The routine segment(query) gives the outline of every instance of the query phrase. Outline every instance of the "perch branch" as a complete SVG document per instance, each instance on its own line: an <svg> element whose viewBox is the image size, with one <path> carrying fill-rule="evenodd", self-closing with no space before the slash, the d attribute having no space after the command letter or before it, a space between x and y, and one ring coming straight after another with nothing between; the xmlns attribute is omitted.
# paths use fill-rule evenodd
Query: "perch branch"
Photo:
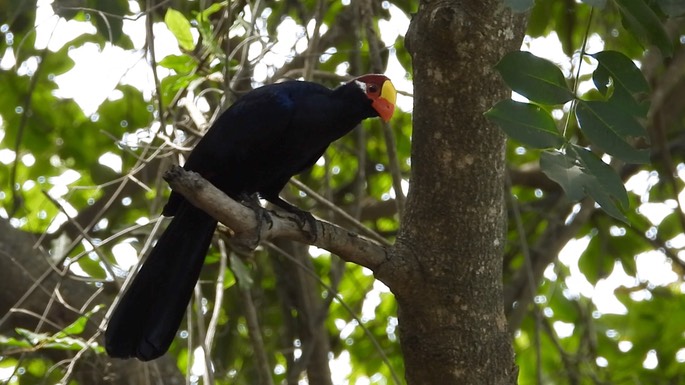
<svg viewBox="0 0 685 385"><path fill-rule="evenodd" d="M308 224L302 229L298 224L298 218L294 215L289 213L268 211L272 224L261 226L261 233L256 234L260 227L254 212L249 208L227 196L197 173L187 171L178 166L174 166L164 174L164 179L170 184L171 188L184 196L189 202L205 211L232 230L234 234L233 240L248 248L255 248L259 242L282 238L316 246L327 250L339 256L346 261L358 264L375 271L377 267L387 260L387 250L376 242L362 237L357 234L330 223L320 220L316 220L317 231L313 233ZM312 234L317 234L316 240L312 240Z"/></svg>

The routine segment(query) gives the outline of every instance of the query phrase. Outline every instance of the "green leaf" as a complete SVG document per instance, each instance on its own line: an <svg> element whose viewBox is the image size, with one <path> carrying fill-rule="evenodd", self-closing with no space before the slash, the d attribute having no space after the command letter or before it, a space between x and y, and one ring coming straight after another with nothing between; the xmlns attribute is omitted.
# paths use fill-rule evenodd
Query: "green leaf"
<svg viewBox="0 0 685 385"><path fill-rule="evenodd" d="M187 55L168 55L162 59L159 63L159 65L165 68L172 69L180 74L185 74L190 72L196 66L191 56Z"/></svg>
<svg viewBox="0 0 685 385"><path fill-rule="evenodd" d="M615 87L619 86L624 88L633 93L649 92L649 86L644 76L640 70L631 59L622 53L617 51L601 51L594 54L588 54L599 62L599 66L595 72L599 71L606 72L613 80Z"/></svg>
<svg viewBox="0 0 685 385"><path fill-rule="evenodd" d="M226 270L224 276L223 289L227 289L235 285L236 281L236 280L235 276L231 270L227 269Z"/></svg>
<svg viewBox="0 0 685 385"><path fill-rule="evenodd" d="M502 59L495 67L499 72L509 87L514 91L537 103L548 105L556 105L565 103L574 98L573 94L566 84L566 80L561 71L555 64L549 61L535 56L528 52L516 51L505 55Z"/></svg>
<svg viewBox="0 0 685 385"><path fill-rule="evenodd" d="M571 158L560 152L548 152L546 151L541 153L540 162L540 166L543 172L551 179L559 184L563 188L570 200L578 201L585 197L583 183L586 182L587 177L583 172L580 166L575 163L575 159Z"/></svg>
<svg viewBox="0 0 685 385"><path fill-rule="evenodd" d="M574 145L570 148L578 157L582 165L585 172L594 176L597 180L602 191L608 194L617 200L622 208L627 209L629 206L629 200L628 195L622 180L614 169L603 161L594 153L580 146ZM597 199L596 194L591 194L600 205L604 207L605 205Z"/></svg>
<svg viewBox="0 0 685 385"><path fill-rule="evenodd" d="M601 63L593 73L592 78L593 82L598 91L603 95L606 95L609 90L609 88L612 83L612 79L609 73L606 68L602 67Z"/></svg>
<svg viewBox="0 0 685 385"><path fill-rule="evenodd" d="M168 76L162 79L160 86L162 93L162 100L165 102L170 102L175 96L178 91L186 87L190 84L192 80L197 79L199 76L195 74L180 74Z"/></svg>
<svg viewBox="0 0 685 385"><path fill-rule="evenodd" d="M187 51L192 51L195 46L194 40L191 31L191 26L189 22L182 13L171 8L169 8L166 13L165 18L165 22L168 28L176 38L181 48Z"/></svg>
<svg viewBox="0 0 685 385"><path fill-rule="evenodd" d="M98 312L102 307L102 305L96 305L93 310L80 317L73 322L62 330L55 334L56 337L65 337L69 335L79 335L84 331L88 321L92 316L93 314Z"/></svg>
<svg viewBox="0 0 685 385"><path fill-rule="evenodd" d="M629 207L629 202L627 192L622 181L614 169L605 163L596 155L587 149L577 146L572 146L570 150L580 162L583 173L590 176L592 183L588 183L585 187L585 192L597 202L602 208L606 212L613 217L625 222L628 221L622 211Z"/></svg>
<svg viewBox="0 0 685 385"><path fill-rule="evenodd" d="M649 159L649 150L638 150L632 147L625 139L631 136L645 136L645 131L635 118L609 102L591 101L580 101L576 107L576 116L581 129L592 142L610 154L630 163L647 163Z"/></svg>
<svg viewBox="0 0 685 385"><path fill-rule="evenodd" d="M220 1L222 2L217 2L210 5L201 12L197 13L196 20L200 21L204 20L208 20L210 16L219 11L223 9L228 6L228 1Z"/></svg>
<svg viewBox="0 0 685 385"><path fill-rule="evenodd" d="M88 320L94 313L100 310L102 306L98 305L91 311L82 316L62 330L52 335L48 333L36 333L23 328L16 328L15 332L26 340L24 341L13 339L3 339L0 343L7 346L24 347L26 348L39 346L43 348L78 351L86 347L93 349L99 352L104 352L104 349L100 347L95 343L90 344L84 339L72 337L71 335L83 333Z"/></svg>
<svg viewBox="0 0 685 385"><path fill-rule="evenodd" d="M83 271L89 277L97 279L105 279L107 276L107 274L99 259L97 258L92 259L89 257L85 257L87 258L82 258L76 263Z"/></svg>
<svg viewBox="0 0 685 385"><path fill-rule="evenodd" d="M671 57L673 53L673 45L665 30L661 21L655 12L648 5L644 0L615 0L621 12L624 27L640 40L648 44L652 44L657 46L665 57Z"/></svg>
<svg viewBox="0 0 685 385"><path fill-rule="evenodd" d="M550 114L540 107L532 104L518 102L511 100L499 101L495 106L485 113L486 116L497 123L507 135L524 144L534 148L541 148L560 147L565 141L558 131L555 123Z"/></svg>
<svg viewBox="0 0 685 385"><path fill-rule="evenodd" d="M0 346L10 348L14 348L29 349L33 347L31 343L24 339L17 339L12 337L0 336Z"/></svg>
<svg viewBox="0 0 685 385"><path fill-rule="evenodd" d="M26 339L30 343L32 347L40 346L42 348L46 348L60 350L64 350L79 351L87 346L97 351L104 352L103 348L99 347L94 343L88 345L85 339L64 336L64 333L59 332L54 335L50 335L49 333L35 333L29 330L21 328L16 328L15 332Z"/></svg>
<svg viewBox="0 0 685 385"><path fill-rule="evenodd" d="M643 74L630 58L619 52L615 51L602 51L595 54L588 55L598 60L599 64L597 68L593 73L593 81L598 90L605 96L611 84L614 90L611 100L624 109L624 111L637 116L645 117L648 110L648 106L637 101L633 95L641 95L649 93L649 86Z"/></svg>
<svg viewBox="0 0 685 385"><path fill-rule="evenodd" d="M591 241L589 246L581 255L578 261L578 268L584 276L591 284L596 285L599 280L605 278L611 274L615 266L615 260L612 256L599 252L592 252L595 245L600 242L595 236Z"/></svg>
<svg viewBox="0 0 685 385"><path fill-rule="evenodd" d="M552 282L548 284L551 286L546 294L546 295L549 300L549 306L553 309L554 313L555 319L565 322L573 323L577 322L579 315L578 307L576 303L563 295L564 291L561 284L557 282Z"/></svg>
<svg viewBox="0 0 685 385"><path fill-rule="evenodd" d="M617 188L609 183L599 180L599 176L605 176L606 170L593 162L592 168L587 167L574 151L569 151L571 152L566 154L559 152L542 152L540 160L540 166L542 170L548 177L556 182L563 188L570 200L578 201L582 199L586 196L592 197L602 208L605 212L613 217L627 223L627 219L615 202L615 197L612 193L616 192ZM607 184L611 185L608 192L606 188ZM592 172L599 170L598 176ZM623 199L619 192L619 201ZM583 157L590 157L584 153ZM598 158L597 162L602 162Z"/></svg>
<svg viewBox="0 0 685 385"><path fill-rule="evenodd" d="M239 286L243 290L249 290L252 285L253 285L254 281L248 268L243 262L235 253L230 253L230 266L236 280Z"/></svg>

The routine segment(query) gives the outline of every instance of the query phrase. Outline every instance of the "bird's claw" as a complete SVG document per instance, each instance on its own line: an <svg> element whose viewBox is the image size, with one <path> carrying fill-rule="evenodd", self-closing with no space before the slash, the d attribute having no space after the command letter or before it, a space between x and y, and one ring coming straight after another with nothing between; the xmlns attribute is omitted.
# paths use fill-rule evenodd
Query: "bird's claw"
<svg viewBox="0 0 685 385"><path fill-rule="evenodd" d="M288 203L276 195L277 196L272 196L268 195L263 197L276 206L291 214L294 214L295 217L289 216L288 218L294 220L301 230L304 231L305 226L309 224L309 229L308 233L312 242L317 241L318 233L317 221L312 214ZM248 201L257 202L254 198L256 196L248 196ZM269 217L268 221L272 227L271 217Z"/></svg>
<svg viewBox="0 0 685 385"><path fill-rule="evenodd" d="M297 223L301 230L304 230L305 225L309 224L309 234L312 241L316 241L318 236L317 220L312 214L306 211L301 210L293 213L297 216Z"/></svg>
<svg viewBox="0 0 685 385"><path fill-rule="evenodd" d="M261 235L264 222L268 224L270 230L273 226L273 220L267 209L261 206L255 196L251 196L244 194L240 197L243 204L247 207L253 210L257 222L257 226L256 231L257 237L256 244L259 244L261 240Z"/></svg>

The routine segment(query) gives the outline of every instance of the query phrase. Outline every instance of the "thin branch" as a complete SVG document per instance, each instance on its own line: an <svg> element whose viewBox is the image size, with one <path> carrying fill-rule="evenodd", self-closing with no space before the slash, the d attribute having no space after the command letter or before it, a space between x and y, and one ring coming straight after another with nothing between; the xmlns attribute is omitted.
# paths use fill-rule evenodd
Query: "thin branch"
<svg viewBox="0 0 685 385"><path fill-rule="evenodd" d="M80 233L87 242L93 247L93 251L95 252L102 263L105 269L112 277L116 276L110 263L105 257L101 251L97 242L81 227L79 223L74 220L67 212L63 205L53 197L49 195L47 191L42 190L43 193L51 203L52 203L67 217L67 221L71 223ZM74 258L75 259L70 260L67 267L69 267L74 263L78 262L78 259Z"/></svg>
<svg viewBox="0 0 685 385"><path fill-rule="evenodd" d="M157 64L156 55L154 47L153 21L153 17L146 17L146 45L150 60L150 66L153 76L157 97L156 99L160 122L163 128L165 117L165 113L164 104L162 99L161 84L157 71ZM146 5L146 13L151 14L150 10L153 10L152 0L147 0Z"/></svg>
<svg viewBox="0 0 685 385"><path fill-rule="evenodd" d="M351 308L332 286L328 285L319 277L317 273L313 271L307 266L286 251L272 243L268 242L267 246L285 257L295 264L307 274L314 278L330 295L330 297L338 302L352 317L362 329L374 346L376 350L381 357L383 361L387 366L395 383L399 385L403 383L392 366L389 359L373 334L364 324L361 319L357 316L356 312Z"/></svg>
<svg viewBox="0 0 685 385"><path fill-rule="evenodd" d="M227 251L225 242L220 238L218 241L220 255L219 266L215 287L215 299L212 314L207 329L205 340L205 344L209 352L213 351L213 347L215 339L215 336L221 312L224 294L224 282L227 265Z"/></svg>
<svg viewBox="0 0 685 385"><path fill-rule="evenodd" d="M579 55L578 67L577 68L576 75L574 79L573 90L573 94L576 95L580 81L580 72L582 65L584 56L586 52L587 43L590 32L591 23L594 11L594 7L591 7L590 12L588 19L587 26L584 36L583 41ZM562 136L566 137L571 120L574 115L575 107L576 109L577 99L574 98L571 102L569 113L567 114L565 123L562 132Z"/></svg>
<svg viewBox="0 0 685 385"><path fill-rule="evenodd" d="M203 375L203 380L205 384L214 385L214 373L211 353L206 343L207 339L207 334L205 326L202 302L203 298L200 281L198 281L195 286L194 290L195 300L195 313L197 320L198 340L203 352L205 368ZM192 304L190 306L192 309Z"/></svg>
<svg viewBox="0 0 685 385"><path fill-rule="evenodd" d="M153 10L167 6L170 0L163 0L158 2L152 7L148 8L145 12L141 12L134 16L124 16L104 11L97 9L86 7L74 7L61 5L61 2L56 2L53 6L56 13L59 13L60 10L66 10L88 12L97 13L101 16L106 18L109 17L121 20L136 21L143 16L150 15Z"/></svg>
<svg viewBox="0 0 685 385"><path fill-rule="evenodd" d="M105 315L101 324L101 330L104 330L108 323L110 317L124 293L133 280L136 274L128 274L117 295L113 300L110 305L106 314ZM161 220L157 220L154 224L153 230L150 235L147 239L141 252L141 255L145 255L147 250L150 246L154 237L154 235L158 230L162 222ZM132 268L132 272L136 272L145 260L139 259L137 264Z"/></svg>
<svg viewBox="0 0 685 385"><path fill-rule="evenodd" d="M589 219L595 211L594 202L589 197L580 202L580 209L569 223L565 223L562 219L574 207L563 196L550 211L554 213L560 212L564 214L560 217L549 217L544 233L537 238L536 242L530 249L531 260L533 264L534 281L538 283L547 266L554 261L560 251L567 243ZM528 304L533 300L534 292L530 292L527 275L524 271L517 274L505 289L505 309L511 332L518 329L527 310ZM517 307L512 306L516 301Z"/></svg>
<svg viewBox="0 0 685 385"><path fill-rule="evenodd" d="M543 328L551 342L557 350L568 375L570 385L578 385L580 382L581 374L576 366L577 360L563 348L554 328L550 323L550 320L545 318L542 321Z"/></svg>
<svg viewBox="0 0 685 385"><path fill-rule="evenodd" d="M193 346L194 348L194 337L192 332L193 328L193 318L187 315L186 319L186 328L188 332L188 336L186 345L188 350L186 365L187 365L187 368L192 368L194 361ZM185 374L186 385L190 385L191 383L190 379L191 373L190 369ZM192 303L188 302L185 313L188 315L192 313Z"/></svg>
<svg viewBox="0 0 685 385"><path fill-rule="evenodd" d="M100 331L97 331L88 339L84 345L69 362L67 369L59 384L68 384L78 361L84 354L94 346L96 340L100 335Z"/></svg>
<svg viewBox="0 0 685 385"><path fill-rule="evenodd" d="M21 314L25 314L38 319L41 323L45 323L49 325L55 329L59 330L63 328L61 326L52 321L47 318L46 314L39 314L30 310L21 308L12 308L7 312L10 313ZM13 354L8 351L3 351L3 355Z"/></svg>
<svg viewBox="0 0 685 385"><path fill-rule="evenodd" d="M193 204L207 212L232 230L235 235L233 239L246 248L255 248L259 242L277 238L289 239L322 248L336 254L347 261L355 263L368 268L374 271L388 259L386 248L371 240L361 237L357 234L330 223L316 220L316 239L312 241L313 233L308 224L301 228L297 217L292 214L272 211L267 214L271 217L272 226L260 226L252 210L230 198L196 173L183 170L180 166L175 166L165 173L164 177L174 190L181 194ZM256 232L261 227L261 234Z"/></svg>
<svg viewBox="0 0 685 385"><path fill-rule="evenodd" d="M46 57L49 51L46 47L41 53L36 69L31 77L31 81L23 102L22 111L13 150L15 154L15 158L10 173L10 186L12 193L12 206L9 211L8 216L12 218L22 204L23 198L21 198L21 188L17 188L17 172L20 162L20 149L23 139L23 135L26 129L31 112L32 97L39 80L39 76L43 69ZM52 37L53 29L50 36Z"/></svg>
<svg viewBox="0 0 685 385"><path fill-rule="evenodd" d="M526 276L526 280L528 284L528 289L532 296L537 291L537 282L534 275L531 257L526 234L521 216L520 209L516 198L511 190L511 180L507 180L509 204L514 214L514 219L522 253L525 261L524 266ZM541 315L537 305L533 300L533 310L535 325L535 338L534 343L536 358L536 378L537 384L542 384L542 362L541 339L540 333L541 325Z"/></svg>
<svg viewBox="0 0 685 385"><path fill-rule="evenodd" d="M256 309L254 304L249 286L246 282L240 282L240 274L234 274L236 278L237 284L242 302L244 306L244 313L248 330L249 337L251 341L256 361L256 366L258 374L259 385L273 385L273 381L262 336ZM232 255L231 259L235 258Z"/></svg>
<svg viewBox="0 0 685 385"><path fill-rule="evenodd" d="M337 205L319 194L308 186L296 179L291 178L290 183L305 193L318 203L322 205L333 213L340 216L345 220L350 222L353 225L364 235L380 243L385 246L389 246L391 245L389 241L381 235L366 226Z"/></svg>
<svg viewBox="0 0 685 385"><path fill-rule="evenodd" d="M320 29L323 22L323 14L325 13L326 1L324 0L319 0L313 17L315 21L315 25L313 33L310 39L306 53L307 58L304 63L303 76L306 81L311 81L313 73L317 65L319 55L315 54L317 50L319 41L321 36L320 33Z"/></svg>
<svg viewBox="0 0 685 385"><path fill-rule="evenodd" d="M395 135L390 124L386 122L381 122L383 131L391 176L396 198L395 200L397 207L399 218L403 214L405 198L402 186L402 177L398 153L396 149L397 145ZM369 0L361 0L361 15L370 49L369 55L372 61L372 72L383 72L380 45L381 41L376 32L373 17L373 3Z"/></svg>

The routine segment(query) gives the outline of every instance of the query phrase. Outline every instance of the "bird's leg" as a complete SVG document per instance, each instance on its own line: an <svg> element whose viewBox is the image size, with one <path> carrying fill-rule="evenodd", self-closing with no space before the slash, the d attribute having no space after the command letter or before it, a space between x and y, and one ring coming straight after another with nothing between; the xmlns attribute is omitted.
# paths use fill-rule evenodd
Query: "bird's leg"
<svg viewBox="0 0 685 385"><path fill-rule="evenodd" d="M297 207L289 203L277 196L275 197L268 197L264 196L265 199L282 209L288 212L296 215L298 219L298 225L303 231L305 225L308 224L310 229L309 232L314 242L317 238L317 221L312 214Z"/></svg>
<svg viewBox="0 0 685 385"><path fill-rule="evenodd" d="M260 239L263 222L268 223L269 228L273 228L273 221L271 217L266 209L260 205L257 194L253 194L241 193L239 196L242 204L254 211L257 222L257 243L259 243Z"/></svg>

